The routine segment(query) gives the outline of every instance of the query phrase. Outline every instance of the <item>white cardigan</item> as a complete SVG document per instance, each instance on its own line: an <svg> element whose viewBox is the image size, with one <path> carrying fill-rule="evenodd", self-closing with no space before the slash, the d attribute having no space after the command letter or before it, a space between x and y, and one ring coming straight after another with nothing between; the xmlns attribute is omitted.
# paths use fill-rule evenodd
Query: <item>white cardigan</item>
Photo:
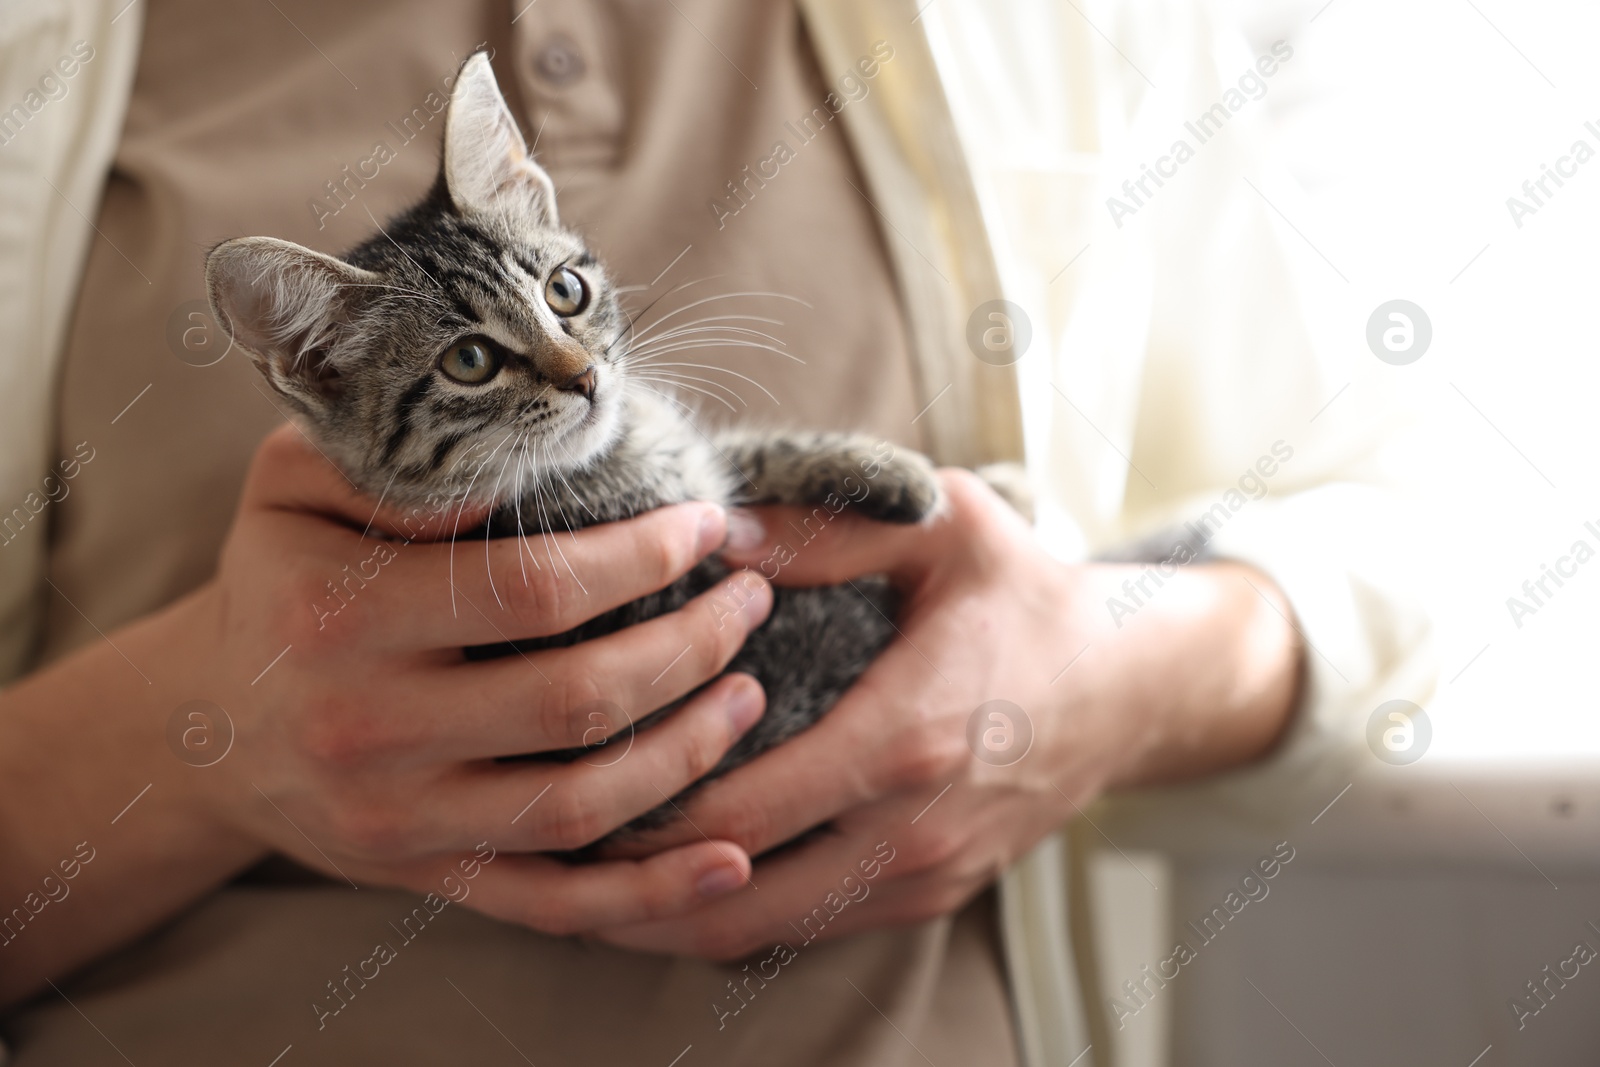
<svg viewBox="0 0 1600 1067"><path fill-rule="evenodd" d="M799 0L825 69L846 69L879 38L896 44L870 95L842 113L872 199L889 224L888 244L908 313L932 451L941 462L968 464L1025 456L1040 506L1040 534L1068 561L1162 524L1211 518L1214 550L1269 572L1288 595L1309 649L1307 699L1285 744L1269 762L1180 792L1121 798L1091 816L1221 837L1240 826L1270 834L1338 780L1362 752L1367 714L1388 698L1425 699L1433 684L1427 622L1402 583L1405 556L1392 534L1379 461L1393 419L1384 412L1382 365L1363 346L1364 313L1338 306L1348 290L1294 226L1296 191L1257 156L1258 97L1293 58L1289 41L1267 62L1215 27L1203 6L1171 0L1126 5L1101 0ZM10 107L79 39L95 51L45 108L55 113L0 146L0 412L0 521L37 489L51 462L60 357L107 168L116 146L138 55L141 9L127 0L41 0L0 8L0 107ZM1157 901L1087 900L1078 850L1065 832L1048 839L1002 878L1003 933L1022 1049L1028 1067L1161 1064L1161 1048L1112 1048L1106 988L1069 932L1097 941L1158 924ZM0 681L24 669L40 617L44 522L0 546ZM978 306L1000 298L1022 309L1032 339L1014 367L977 359L967 334Z"/></svg>

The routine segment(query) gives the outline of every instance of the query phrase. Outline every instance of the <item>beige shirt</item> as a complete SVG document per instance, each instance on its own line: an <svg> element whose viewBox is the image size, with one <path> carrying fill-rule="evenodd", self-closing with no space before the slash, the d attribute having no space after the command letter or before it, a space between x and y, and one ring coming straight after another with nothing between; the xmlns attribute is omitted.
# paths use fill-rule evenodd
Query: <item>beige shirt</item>
<svg viewBox="0 0 1600 1067"><path fill-rule="evenodd" d="M66 357L58 438L62 456L88 440L97 454L54 514L50 577L105 631L171 600L209 577L249 457L265 432L283 419L246 359L234 353L207 367L223 350L203 306L204 250L227 237L267 233L336 254L374 232L375 224L422 194L436 173L445 79L475 45L490 42L501 79L558 187L561 216L586 234L621 284L648 287L630 298L638 308L661 296L653 314L719 294L764 291L791 298L738 297L693 309L669 321L732 313L769 316L799 363L759 349L704 348L682 358L728 368L756 381L695 370L731 390L712 388L751 422L861 428L916 447L916 403L903 322L873 209L850 187L862 185L840 130L829 128L803 145L785 126L818 108L828 91L791 5L714 3L684 15L647 2L599 4L541 0L510 26L510 4L306 4L281 8L157 2L149 8L134 96L97 225L108 239L92 247ZM711 204L732 205L726 185L770 155L779 138L795 146L795 158L721 223ZM52 606L42 659L53 658L93 636L92 625L58 598ZM711 420L734 417L721 403L690 393ZM760 67L762 89L754 91L737 68ZM694 25L718 28L718 46L700 37Z"/></svg>
<svg viewBox="0 0 1600 1067"><path fill-rule="evenodd" d="M1167 522L1194 520L1224 503L1232 514L1213 542L1219 553L1257 565L1287 593L1309 648L1304 706L1274 758L1182 788L1120 798L1092 815L1117 843L1193 851L1235 847L1242 836L1291 834L1369 763L1364 729L1373 706L1393 698L1427 701L1434 675L1427 620L1410 581L1429 552L1426 523L1395 521L1391 438L1405 411L1391 368L1351 343L1370 312L1366 287L1342 282L1291 220L1311 212L1263 142L1263 108L1233 90L1261 59L1240 45L1225 4L1196 0L1119 4L1104 19L1055 0L798 0L822 72L843 72L886 37L897 55L838 119L883 224L926 407L917 422L931 454L964 465L1027 454L1043 542L1067 561ZM66 322L87 249L104 241L91 224L129 96L147 5L116 0L37 0L0 18L0 82L16 100L80 38L92 39L98 55L0 154L0 305L0 490L26 505L20 535L0 549L0 678L16 678L39 629L39 607L58 594L43 582L47 510L39 500L57 448L45 446ZM1121 996L1120 978L1161 953L1168 880L1083 891L1085 858L1054 835L1006 871L999 883L1001 927L1022 1052L1029 1065L1164 1063L1160 1039L1135 1047L1106 1033L1105 997ZM1134 220L1108 214L1107 200L1170 146L1185 120L1236 97L1240 111ZM1017 321L1032 321L1031 346L1011 368L981 356L966 334L976 312L1000 297L1018 304ZM1240 477L1280 438L1296 450L1261 499L1240 496ZM691 5L676 3L721 50L750 69ZM1271 81L1274 98L1297 93L1297 57Z"/></svg>
<svg viewBox="0 0 1600 1067"><path fill-rule="evenodd" d="M856 80L841 99L873 87L859 71L821 71L794 7L779 0L491 3L210 4L149 0L134 93L101 210L66 354L57 437L63 457L87 440L96 452L54 511L48 574L65 595L49 603L41 663L172 600L210 575L251 451L282 416L237 353L226 354L200 298L203 251L226 236L268 233L336 254L423 191L435 173L445 78L476 44L491 44L499 77L558 187L562 217L586 234L640 307L659 298L655 314L719 294L760 292L683 312L764 314L803 365L757 349L703 349L684 358L739 372L761 385L704 370L736 414L701 396L707 418L861 428L916 447L919 397L884 239L845 140L823 103L848 74ZM292 1043L294 1063L489 1061L517 1050L536 1062L668 1062L692 1044L691 1063L888 1064L922 1062L917 1047L937 1049L941 1065L1015 1061L990 901L927 925L807 946L733 1018L726 983L743 969L648 957L544 937L451 907L412 941L390 933L416 903L409 896L309 882L235 885L76 982L72 998L136 1062L268 1061ZM87 1062L106 1047L63 1002L47 1000L9 1023L17 1064ZM379 940L395 941L399 958L335 1017L318 1020L329 982L368 957ZM774 173L768 162L781 141L791 157Z"/></svg>

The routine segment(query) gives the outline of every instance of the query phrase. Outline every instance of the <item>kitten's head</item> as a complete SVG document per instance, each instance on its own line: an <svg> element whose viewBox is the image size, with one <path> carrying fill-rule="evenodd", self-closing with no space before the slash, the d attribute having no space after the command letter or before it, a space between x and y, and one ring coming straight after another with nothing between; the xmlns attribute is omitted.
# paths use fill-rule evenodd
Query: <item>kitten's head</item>
<svg viewBox="0 0 1600 1067"><path fill-rule="evenodd" d="M496 83L486 54L469 57L451 90L439 179L425 199L340 260L282 240L260 237L227 241L210 252L205 273L213 312L312 436L359 487L397 503L497 502L512 498L530 475L579 469L616 439L621 415L623 314L599 264L577 236L559 226L551 178L533 160Z"/></svg>

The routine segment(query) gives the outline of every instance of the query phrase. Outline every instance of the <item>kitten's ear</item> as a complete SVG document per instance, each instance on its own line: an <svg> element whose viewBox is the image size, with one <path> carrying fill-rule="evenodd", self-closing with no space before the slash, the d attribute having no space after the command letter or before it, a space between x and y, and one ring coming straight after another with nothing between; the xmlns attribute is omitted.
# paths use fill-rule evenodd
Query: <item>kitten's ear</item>
<svg viewBox="0 0 1600 1067"><path fill-rule="evenodd" d="M347 322L366 295L363 286L378 282L377 275L287 241L263 237L230 240L211 250L206 263L207 291L214 317L239 345L249 351L264 376L277 391L307 411L320 411L340 392L339 370L329 356L340 325Z"/></svg>
<svg viewBox="0 0 1600 1067"><path fill-rule="evenodd" d="M554 187L548 174L532 160L526 144L496 82L487 54L479 51L464 62L453 87L445 124L443 172L446 188L453 204L464 213L496 214L527 219L542 226L557 225Z"/></svg>

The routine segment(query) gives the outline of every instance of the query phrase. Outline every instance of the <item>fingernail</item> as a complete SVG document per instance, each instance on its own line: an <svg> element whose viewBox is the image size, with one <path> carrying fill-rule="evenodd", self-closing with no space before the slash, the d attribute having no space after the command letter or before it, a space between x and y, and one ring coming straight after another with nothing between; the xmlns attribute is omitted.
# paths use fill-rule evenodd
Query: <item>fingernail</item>
<svg viewBox="0 0 1600 1067"><path fill-rule="evenodd" d="M762 716L764 709L764 695L760 686L752 677L748 680L733 687L733 693L729 695L726 710L730 723L735 735L741 735L747 730Z"/></svg>
<svg viewBox="0 0 1600 1067"><path fill-rule="evenodd" d="M718 866L701 875L696 884L696 890L702 897L709 898L723 895L743 885L746 880L743 874L737 869L726 866Z"/></svg>
<svg viewBox="0 0 1600 1067"><path fill-rule="evenodd" d="M719 548L725 541L729 527L728 513L722 508L714 505L706 508L697 533L696 551L698 555L705 556Z"/></svg>
<svg viewBox="0 0 1600 1067"><path fill-rule="evenodd" d="M740 608L740 613L749 629L753 630L764 622L770 614L773 604L773 594L772 587L764 581L756 581L753 572L741 572L747 583L755 588L747 588L745 598Z"/></svg>
<svg viewBox="0 0 1600 1067"><path fill-rule="evenodd" d="M727 513L727 533L725 549L735 552L746 552L755 550L764 544L767 536L764 525L754 513L738 508L730 508Z"/></svg>

